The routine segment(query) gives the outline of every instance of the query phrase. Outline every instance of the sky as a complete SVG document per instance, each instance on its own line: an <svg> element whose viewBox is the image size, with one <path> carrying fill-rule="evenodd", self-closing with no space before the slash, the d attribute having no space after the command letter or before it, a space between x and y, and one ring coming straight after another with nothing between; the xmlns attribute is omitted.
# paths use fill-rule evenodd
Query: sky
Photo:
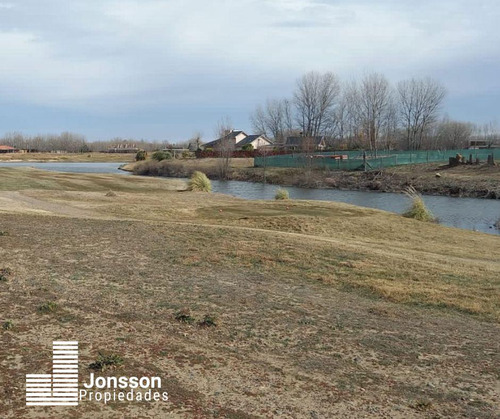
<svg viewBox="0 0 500 419"><path fill-rule="evenodd" d="M91 141L118 137L181 142L200 130L206 142L214 137L217 121L228 117L235 128L251 131L249 115L265 99L290 97L297 79L307 71L332 71L343 80L358 79L371 72L383 73L392 83L412 77L431 77L440 81L449 90L444 108L448 117L480 123L500 120L500 2L496 0L411 0L111 0L0 0L0 135L15 131L31 134L71 131L83 134Z"/></svg>

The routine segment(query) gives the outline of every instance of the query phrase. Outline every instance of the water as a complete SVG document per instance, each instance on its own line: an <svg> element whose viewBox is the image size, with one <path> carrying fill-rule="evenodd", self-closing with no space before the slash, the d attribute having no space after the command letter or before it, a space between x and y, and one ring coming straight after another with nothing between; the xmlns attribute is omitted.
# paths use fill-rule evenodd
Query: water
<svg viewBox="0 0 500 419"><path fill-rule="evenodd" d="M500 230L493 228L494 223L500 219L500 201L469 198L455 198L440 196L424 196L424 201L428 207L443 225L500 235ZM286 187L292 199L318 200L343 202L364 207L375 208L397 213L403 213L409 205L409 199L402 194L359 191L343 191L328 189L310 189L294 187ZM130 174L118 169L124 163L71 163L62 162L52 163L45 163L18 162L14 163L0 163L0 167L31 167L54 171L84 173L107 173ZM272 200L279 186L274 185L235 181L212 181L213 191L246 199L254 199Z"/></svg>
<svg viewBox="0 0 500 419"><path fill-rule="evenodd" d="M131 173L119 170L119 167L125 163L114 162L112 163L108 162L90 163L85 162L81 163L61 162L46 162L42 163L32 162L1 162L0 167L30 167L44 170L53 171L77 173L90 173L113 174L129 174Z"/></svg>
<svg viewBox="0 0 500 419"><path fill-rule="evenodd" d="M500 235L500 230L493 228L494 223L500 219L500 200L487 200L472 198L457 198L441 196L431 196L425 195L424 200L427 206L443 225ZM410 204L410 200L403 194L360 191L345 191L329 189L310 189L294 187L286 187L292 199L317 200L342 202L365 207L374 208L397 213L403 213ZM234 181L212 181L213 191L247 199L273 199L279 186L274 185Z"/></svg>

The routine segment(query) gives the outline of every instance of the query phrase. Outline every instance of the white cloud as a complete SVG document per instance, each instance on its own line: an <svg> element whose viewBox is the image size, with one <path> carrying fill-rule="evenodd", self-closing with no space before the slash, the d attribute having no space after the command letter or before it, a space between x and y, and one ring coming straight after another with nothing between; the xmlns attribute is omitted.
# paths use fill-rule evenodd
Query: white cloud
<svg viewBox="0 0 500 419"><path fill-rule="evenodd" d="M0 48L3 62L0 68L0 92L14 99L49 105L110 109L109 103L114 101L117 107L176 102L221 103L230 100L233 91L246 92L251 97L274 95L272 82L279 91L303 72L311 69L336 71L345 77L372 70L383 72L394 78L418 74L430 74L448 67L453 79L454 64L492 59L499 56L500 35L497 28L500 5L491 0L479 1L473 6L467 1L422 2L418 4L394 1L241 0L237 2L189 0L178 2L163 0L46 0L21 0L10 10L0 4ZM486 80L475 88L486 89L490 81Z"/></svg>

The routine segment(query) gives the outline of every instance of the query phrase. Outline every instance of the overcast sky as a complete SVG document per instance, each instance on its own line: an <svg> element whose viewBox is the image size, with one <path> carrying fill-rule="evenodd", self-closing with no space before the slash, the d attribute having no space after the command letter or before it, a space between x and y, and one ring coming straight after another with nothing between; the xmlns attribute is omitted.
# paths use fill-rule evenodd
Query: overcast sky
<svg viewBox="0 0 500 419"><path fill-rule="evenodd" d="M500 2L496 0L426 0L414 1L392 0L86 0L0 0L0 133L19 131L29 134L68 131L83 133L90 140L111 138L117 136L174 141L187 138L199 129L207 140L213 137L215 123L222 117L229 116L236 128L249 129L249 113L266 98L289 96L298 77L308 70L333 71L343 79L357 78L372 71L383 73L393 82L413 76L431 76L441 81L449 89L445 108L450 117L477 122L500 121Z"/></svg>

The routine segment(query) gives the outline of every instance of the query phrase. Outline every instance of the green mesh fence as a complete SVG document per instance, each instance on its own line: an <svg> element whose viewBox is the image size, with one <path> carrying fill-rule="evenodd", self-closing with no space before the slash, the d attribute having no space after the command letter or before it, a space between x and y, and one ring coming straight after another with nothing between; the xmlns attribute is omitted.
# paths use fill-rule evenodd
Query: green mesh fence
<svg viewBox="0 0 500 419"><path fill-rule="evenodd" d="M295 154L261 157L254 158L254 167L287 167L291 168L308 167L320 168L334 170L364 170L365 164L362 151L335 151L333 152L316 153L313 155ZM435 162L448 162L450 157L454 157L458 154L464 156L468 161L471 156L474 162L478 157L482 162L486 161L489 155L493 154L495 158L500 159L500 149L460 149L441 151L434 150L414 151L379 151L376 156L371 153L366 152L366 167L368 170L409 164ZM347 156L347 159L340 159L333 157L338 155Z"/></svg>

